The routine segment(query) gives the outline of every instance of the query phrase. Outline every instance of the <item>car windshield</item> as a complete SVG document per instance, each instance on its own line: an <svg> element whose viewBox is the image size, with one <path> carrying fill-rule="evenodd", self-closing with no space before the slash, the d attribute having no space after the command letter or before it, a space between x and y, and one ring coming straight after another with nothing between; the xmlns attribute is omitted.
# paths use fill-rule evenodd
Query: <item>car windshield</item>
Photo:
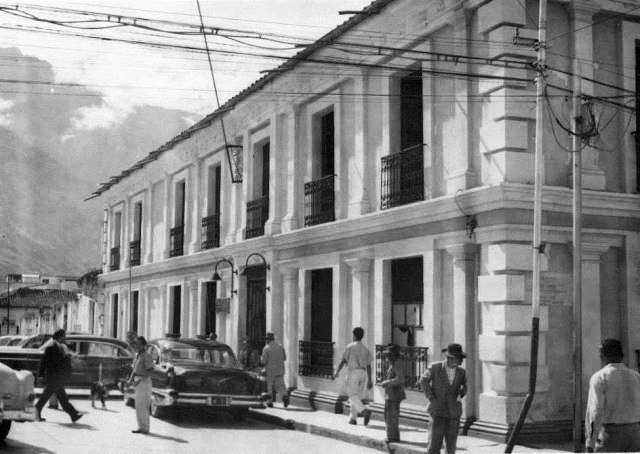
<svg viewBox="0 0 640 454"><path fill-rule="evenodd" d="M175 362L193 362L209 364L219 367L237 367L236 359L232 351L227 348L210 348L185 346L183 347L175 347L165 352L168 360Z"/></svg>
<svg viewBox="0 0 640 454"><path fill-rule="evenodd" d="M8 343L7 345L10 346L15 346L21 343L23 339L22 337L16 337L18 338L11 339Z"/></svg>

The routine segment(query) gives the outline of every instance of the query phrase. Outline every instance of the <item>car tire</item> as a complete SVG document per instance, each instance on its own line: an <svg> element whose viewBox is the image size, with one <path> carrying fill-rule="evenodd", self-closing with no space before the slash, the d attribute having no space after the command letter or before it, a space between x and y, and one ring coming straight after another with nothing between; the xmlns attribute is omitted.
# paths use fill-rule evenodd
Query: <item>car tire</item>
<svg viewBox="0 0 640 454"><path fill-rule="evenodd" d="M10 430L12 422L11 420L3 420L0 424L0 442L4 441L8 434Z"/></svg>
<svg viewBox="0 0 640 454"><path fill-rule="evenodd" d="M135 408L135 400L131 398L127 398L125 401L125 405L132 408Z"/></svg>
<svg viewBox="0 0 640 454"><path fill-rule="evenodd" d="M248 414L249 410L247 409L236 409L238 410L233 410L231 414L234 420L240 422L245 420Z"/></svg>

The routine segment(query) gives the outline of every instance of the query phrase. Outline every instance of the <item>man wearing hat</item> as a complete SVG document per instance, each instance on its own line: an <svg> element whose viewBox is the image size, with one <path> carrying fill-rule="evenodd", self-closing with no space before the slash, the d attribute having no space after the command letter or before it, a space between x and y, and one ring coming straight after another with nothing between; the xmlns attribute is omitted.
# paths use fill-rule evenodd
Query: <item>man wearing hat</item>
<svg viewBox="0 0 640 454"><path fill-rule="evenodd" d="M280 344L275 341L275 337L273 333L269 332L266 336L266 344L263 350L261 358L261 362L264 367L268 390L272 396L272 401L267 404L269 407L273 407L273 403L276 399L276 393L281 394L284 407L287 408L289 404L289 398L286 386L284 380L284 371L285 373L284 363L286 360L286 355L285 350Z"/></svg>
<svg viewBox="0 0 640 454"><path fill-rule="evenodd" d="M447 360L431 364L422 376L422 383L424 391L429 403L427 410L431 416L431 429L429 437L429 445L427 454L439 454L444 438L447 454L455 454L460 419L462 412L462 406L460 401L465 395L467 390L466 371L460 366L466 356L460 344L452 343L442 350Z"/></svg>
<svg viewBox="0 0 640 454"><path fill-rule="evenodd" d="M585 423L586 445L588 452L640 452L640 374L636 371L626 367L622 361L624 356L621 342L616 339L605 339L600 346L600 355L603 366L600 370L593 374L590 380Z"/></svg>
<svg viewBox="0 0 640 454"><path fill-rule="evenodd" d="M388 344L384 352L389 365L385 374L385 379L378 384L382 386L385 392L385 404L384 413L387 437L386 442L400 442L399 422L400 410L400 402L406 398L404 386L405 382L402 365L400 360L401 356L399 346L395 344Z"/></svg>

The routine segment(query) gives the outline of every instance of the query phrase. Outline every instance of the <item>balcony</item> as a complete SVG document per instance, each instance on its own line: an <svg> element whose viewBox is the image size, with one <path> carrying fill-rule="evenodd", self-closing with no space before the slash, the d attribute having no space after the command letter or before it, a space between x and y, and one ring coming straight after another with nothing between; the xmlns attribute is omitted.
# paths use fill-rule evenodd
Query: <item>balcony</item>
<svg viewBox="0 0 640 454"><path fill-rule="evenodd" d="M264 227L269 215L269 196L264 196L247 203L246 222L246 229L245 238L247 239L262 236L264 235Z"/></svg>
<svg viewBox="0 0 640 454"><path fill-rule="evenodd" d="M202 241L201 246L203 250L206 249L216 248L220 246L220 213L215 213L215 214L202 218L201 227L201 235Z"/></svg>
<svg viewBox="0 0 640 454"><path fill-rule="evenodd" d="M180 225L170 229L170 245L169 256L172 257L178 256L182 256L184 252L184 225Z"/></svg>
<svg viewBox="0 0 640 454"><path fill-rule="evenodd" d="M401 360L405 381L405 387L407 390L422 391L421 377L428 365L427 347L400 347ZM387 358L383 353L386 347L385 345L376 345L376 368L375 372L376 376L376 383L383 381L387 370L389 366L389 362Z"/></svg>
<svg viewBox="0 0 640 454"><path fill-rule="evenodd" d="M312 376L333 379L333 360L334 342L299 341L299 375L304 376Z"/></svg>
<svg viewBox="0 0 640 454"><path fill-rule="evenodd" d="M418 145L406 149L401 152L382 157L381 168L381 209L385 209L406 204L417 201L424 200L424 188L423 153L422 145Z"/></svg>
<svg viewBox="0 0 640 454"><path fill-rule="evenodd" d="M305 197L305 219L304 217L305 226L315 225L335 221L335 200L334 183L335 175L330 175L320 179L305 183L304 189Z"/></svg>
<svg viewBox="0 0 640 454"><path fill-rule="evenodd" d="M120 269L120 248L119 246L117 247L112 247L110 250L110 271L115 271Z"/></svg>
<svg viewBox="0 0 640 454"><path fill-rule="evenodd" d="M141 245L140 240L134 240L129 243L130 253L130 266L139 266L141 263Z"/></svg>

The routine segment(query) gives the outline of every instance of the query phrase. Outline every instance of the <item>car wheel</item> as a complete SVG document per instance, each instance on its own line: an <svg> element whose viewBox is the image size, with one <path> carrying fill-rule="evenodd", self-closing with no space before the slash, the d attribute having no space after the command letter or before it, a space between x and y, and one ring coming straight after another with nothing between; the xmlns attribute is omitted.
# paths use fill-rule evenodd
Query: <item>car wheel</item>
<svg viewBox="0 0 640 454"><path fill-rule="evenodd" d="M247 417L248 413L248 409L239 409L237 410L233 410L232 412L232 416L235 421L242 421Z"/></svg>
<svg viewBox="0 0 640 454"><path fill-rule="evenodd" d="M12 422L11 420L3 420L0 424L0 442L4 440L7 436L10 430Z"/></svg>
<svg viewBox="0 0 640 454"><path fill-rule="evenodd" d="M135 400L131 398L127 398L125 401L125 405L132 408L135 408Z"/></svg>

